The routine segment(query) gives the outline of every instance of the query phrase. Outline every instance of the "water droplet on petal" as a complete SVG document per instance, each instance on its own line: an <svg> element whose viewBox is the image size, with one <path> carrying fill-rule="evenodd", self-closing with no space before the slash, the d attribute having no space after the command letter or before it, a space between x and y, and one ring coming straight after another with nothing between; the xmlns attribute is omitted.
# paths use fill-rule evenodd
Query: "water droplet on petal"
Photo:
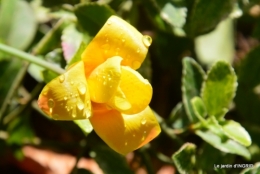
<svg viewBox="0 0 260 174"><path fill-rule="evenodd" d="M60 83L63 83L65 79L65 78L64 74L63 74L59 76L59 79Z"/></svg>
<svg viewBox="0 0 260 174"><path fill-rule="evenodd" d="M133 134L133 138L134 137L137 135Z"/></svg>
<svg viewBox="0 0 260 174"><path fill-rule="evenodd" d="M150 46L152 42L152 38L150 36L146 35L144 35L142 39L143 43L146 47L149 47Z"/></svg>
<svg viewBox="0 0 260 174"><path fill-rule="evenodd" d="M129 145L128 144L128 142L125 142L125 146Z"/></svg>
<svg viewBox="0 0 260 174"><path fill-rule="evenodd" d="M109 19L107 22L108 25L111 25L112 23Z"/></svg>
<svg viewBox="0 0 260 174"><path fill-rule="evenodd" d="M143 117L141 120L141 124L143 125L146 124L146 119Z"/></svg>
<svg viewBox="0 0 260 174"><path fill-rule="evenodd" d="M106 85L108 83L105 81L104 80L103 85Z"/></svg>
<svg viewBox="0 0 260 174"><path fill-rule="evenodd" d="M90 111L86 111L86 118L90 118L91 114L91 112Z"/></svg>
<svg viewBox="0 0 260 174"><path fill-rule="evenodd" d="M53 99L49 99L48 102L48 106L51 108L53 108L55 103L54 104L54 100Z"/></svg>
<svg viewBox="0 0 260 174"><path fill-rule="evenodd" d="M132 64L133 69L136 69L140 67L141 65L142 64L138 61L134 61Z"/></svg>
<svg viewBox="0 0 260 174"><path fill-rule="evenodd" d="M64 96L64 100L66 101L68 99L67 96Z"/></svg>
<svg viewBox="0 0 260 174"><path fill-rule="evenodd" d="M77 107L79 110L83 110L84 108L84 103L80 101L77 103Z"/></svg>
<svg viewBox="0 0 260 174"><path fill-rule="evenodd" d="M70 81L70 84L73 85L74 85L74 81Z"/></svg>
<svg viewBox="0 0 260 174"><path fill-rule="evenodd" d="M83 95L86 93L86 88L85 84L81 83L79 83L77 88L80 94Z"/></svg>

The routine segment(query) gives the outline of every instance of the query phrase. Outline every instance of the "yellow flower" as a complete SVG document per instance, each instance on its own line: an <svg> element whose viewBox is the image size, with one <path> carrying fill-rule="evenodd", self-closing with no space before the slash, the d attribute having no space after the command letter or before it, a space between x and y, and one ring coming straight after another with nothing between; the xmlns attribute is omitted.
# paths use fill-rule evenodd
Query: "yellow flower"
<svg viewBox="0 0 260 174"><path fill-rule="evenodd" d="M45 113L54 119L59 120L66 120L89 119L96 133L113 149L119 153L126 154L144 145L157 136L161 132L160 127L149 105L152 95L152 88L149 82L145 79L135 70L139 68L145 57L152 40L149 36L144 36L128 23L121 19L115 16L111 16L85 50L81 56L82 61L74 64L63 74L56 78L46 85L39 96L38 105Z"/></svg>

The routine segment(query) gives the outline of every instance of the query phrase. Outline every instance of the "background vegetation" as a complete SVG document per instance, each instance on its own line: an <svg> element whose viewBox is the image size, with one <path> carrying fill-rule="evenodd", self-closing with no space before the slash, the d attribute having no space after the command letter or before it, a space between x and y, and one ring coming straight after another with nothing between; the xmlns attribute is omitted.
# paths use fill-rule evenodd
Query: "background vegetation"
<svg viewBox="0 0 260 174"><path fill-rule="evenodd" d="M260 0L254 0L129 0L101 0L97 1L81 0L0 0L0 160L0 173L62 173L97 173L114 174L147 173L151 174L190 173L260 173L259 163L260 157L260 50L259 42L260 36ZM118 15L136 27L141 33L149 35L154 39L148 55L139 72L152 83L154 93L150 107L156 112L163 132L149 144L124 157L111 150L87 125L77 124L71 121L54 121L45 116L39 109L37 105L37 98L44 85L64 70L66 65L78 60L78 56L111 15ZM230 164L233 168L215 168L219 164ZM250 164L251 169L244 165L234 168L233 164Z"/></svg>

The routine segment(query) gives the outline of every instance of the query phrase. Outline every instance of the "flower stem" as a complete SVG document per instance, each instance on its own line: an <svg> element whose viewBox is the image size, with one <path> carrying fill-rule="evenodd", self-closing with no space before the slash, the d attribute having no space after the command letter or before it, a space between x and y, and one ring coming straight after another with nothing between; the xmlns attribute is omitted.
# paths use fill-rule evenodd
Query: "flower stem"
<svg viewBox="0 0 260 174"><path fill-rule="evenodd" d="M19 50L3 44L1 42L0 44L0 52L4 52L5 53L16 57L17 58L22 59L20 60L25 60L31 63L35 64L52 71L59 74L63 74L65 71L65 70L48 62L30 54L24 52Z"/></svg>

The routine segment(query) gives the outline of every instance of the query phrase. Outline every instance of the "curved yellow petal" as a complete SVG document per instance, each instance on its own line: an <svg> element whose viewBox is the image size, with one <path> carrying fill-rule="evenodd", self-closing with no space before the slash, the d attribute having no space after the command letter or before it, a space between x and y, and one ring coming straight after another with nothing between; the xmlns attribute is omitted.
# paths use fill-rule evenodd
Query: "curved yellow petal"
<svg viewBox="0 0 260 174"><path fill-rule="evenodd" d="M87 74L93 70L97 66L102 63L109 58L117 55L123 58L122 65L127 65L134 69L138 69L146 56L149 47L151 43L151 38L148 36L144 36L132 26L121 18L115 16L111 16L91 42L89 44L86 49L82 55L82 59L85 63L87 68Z"/></svg>
<svg viewBox="0 0 260 174"><path fill-rule="evenodd" d="M136 149L137 149L146 144L156 137L160 132L161 130L155 116L149 106L138 114L130 115L121 114L121 113L115 110L97 110L93 106L93 115L90 120L95 131L111 148L119 153L124 155Z"/></svg>
<svg viewBox="0 0 260 174"><path fill-rule="evenodd" d="M108 103L111 107L125 114L135 114L140 112L146 108L149 104L151 100L152 96L152 88L149 82L145 79L136 71L126 66L122 66L121 69L122 72L121 79L119 86L115 94Z"/></svg>
<svg viewBox="0 0 260 174"><path fill-rule="evenodd" d="M121 57L117 56L110 58L93 70L87 79L90 93L90 97L92 101L99 103L104 103L110 100L111 97L113 96L115 92L118 87L121 77L121 68L120 63L122 59Z"/></svg>
<svg viewBox="0 0 260 174"><path fill-rule="evenodd" d="M85 62L81 61L77 63L72 67L65 73L54 79L45 86L42 91L39 97L38 102L39 107L48 115L54 119L61 120L68 120L85 119L91 116L91 106L89 92L85 75L84 67L84 63Z"/></svg>

